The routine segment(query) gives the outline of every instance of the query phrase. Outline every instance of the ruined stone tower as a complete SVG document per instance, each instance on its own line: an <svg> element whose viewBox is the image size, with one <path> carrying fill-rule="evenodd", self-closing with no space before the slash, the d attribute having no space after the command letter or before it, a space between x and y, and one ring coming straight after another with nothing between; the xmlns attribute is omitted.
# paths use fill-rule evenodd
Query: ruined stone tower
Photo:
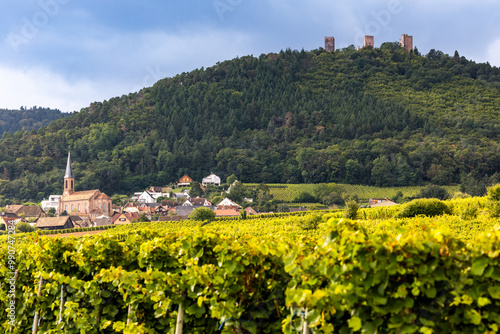
<svg viewBox="0 0 500 334"><path fill-rule="evenodd" d="M334 37L325 37L325 48L326 52L331 52L335 50L335 41Z"/></svg>
<svg viewBox="0 0 500 334"><path fill-rule="evenodd" d="M413 49L413 37L406 34L404 34L401 36L400 45L409 52Z"/></svg>
<svg viewBox="0 0 500 334"><path fill-rule="evenodd" d="M374 36L364 36L364 42L363 46L364 48L368 47L372 47L373 49L374 45Z"/></svg>

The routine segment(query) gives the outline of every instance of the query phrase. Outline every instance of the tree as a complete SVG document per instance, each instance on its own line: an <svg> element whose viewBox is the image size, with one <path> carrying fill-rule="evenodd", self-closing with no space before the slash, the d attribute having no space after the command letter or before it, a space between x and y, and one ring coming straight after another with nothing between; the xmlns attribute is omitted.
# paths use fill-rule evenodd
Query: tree
<svg viewBox="0 0 500 334"><path fill-rule="evenodd" d="M35 227L33 227L27 223L25 222L21 222L17 224L16 229L17 230L20 232L31 232L35 231Z"/></svg>
<svg viewBox="0 0 500 334"><path fill-rule="evenodd" d="M51 217L55 217L56 213L56 212L55 208L51 207L47 212L48 216Z"/></svg>
<svg viewBox="0 0 500 334"><path fill-rule="evenodd" d="M231 186L231 189L227 197L235 202L239 202L240 204L243 200L246 194L246 188L241 182L237 181Z"/></svg>
<svg viewBox="0 0 500 334"><path fill-rule="evenodd" d="M150 221L146 215L145 213L142 213L139 217L137 221L138 222L150 222Z"/></svg>
<svg viewBox="0 0 500 334"><path fill-rule="evenodd" d="M435 185L429 185L420 190L418 197L423 198L436 198L442 200L448 199L449 198L449 194L446 189L446 188Z"/></svg>
<svg viewBox="0 0 500 334"><path fill-rule="evenodd" d="M227 176L226 183L230 185L234 183L236 180L237 182L237 177L234 174L230 175L228 178Z"/></svg>
<svg viewBox="0 0 500 334"><path fill-rule="evenodd" d="M68 214L66 210L65 210L61 212L60 216L68 216Z"/></svg>
<svg viewBox="0 0 500 334"><path fill-rule="evenodd" d="M343 214L343 217L349 219L357 219L358 215L359 205L356 201L352 200L351 200L346 203L346 207Z"/></svg>
<svg viewBox="0 0 500 334"><path fill-rule="evenodd" d="M192 197L203 197L206 195L201 187L201 184L198 182L193 182L192 185L191 189L189 191L189 196Z"/></svg>
<svg viewBox="0 0 500 334"><path fill-rule="evenodd" d="M194 209L192 213L188 216L191 220L200 221L212 221L215 217L216 216L215 212L210 209L206 207L199 207L201 208Z"/></svg>

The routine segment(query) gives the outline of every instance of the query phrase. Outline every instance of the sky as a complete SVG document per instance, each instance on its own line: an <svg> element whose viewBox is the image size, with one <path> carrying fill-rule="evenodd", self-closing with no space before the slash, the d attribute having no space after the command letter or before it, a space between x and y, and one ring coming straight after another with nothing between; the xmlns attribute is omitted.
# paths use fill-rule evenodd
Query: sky
<svg viewBox="0 0 500 334"><path fill-rule="evenodd" d="M500 67L500 2L495 0L259 0L54 0L33 0L11 1L0 2L0 108L12 109L35 106L56 108L66 112L78 111L96 101L103 101L151 86L158 80L241 56L267 54L288 48L306 51L324 47L324 36L334 36L337 49L352 45L362 45L363 35L374 35L376 48L384 42L399 41L402 34L412 35L415 46L425 55L431 48L452 55L457 49L460 55L478 62L486 62Z"/></svg>

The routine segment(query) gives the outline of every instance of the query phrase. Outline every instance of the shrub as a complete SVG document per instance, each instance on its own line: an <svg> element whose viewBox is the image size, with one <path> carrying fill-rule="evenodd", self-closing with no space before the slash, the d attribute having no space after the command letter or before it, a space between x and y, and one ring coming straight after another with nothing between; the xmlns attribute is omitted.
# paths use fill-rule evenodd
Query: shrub
<svg viewBox="0 0 500 334"><path fill-rule="evenodd" d="M295 203L316 203L317 201L316 197L307 192L302 192L294 198L292 202Z"/></svg>
<svg viewBox="0 0 500 334"><path fill-rule="evenodd" d="M431 217L446 214L451 214L451 210L449 206L445 203L437 199L417 199L405 204L402 208L395 216L395 218L408 218L417 216L422 215Z"/></svg>
<svg viewBox="0 0 500 334"><path fill-rule="evenodd" d="M500 201L500 184L497 184L493 186L487 188L488 198L490 201L494 201L496 202Z"/></svg>
<svg viewBox="0 0 500 334"><path fill-rule="evenodd" d="M304 230L313 230L317 229L323 217L317 214L308 214L297 219L298 225Z"/></svg>
<svg viewBox="0 0 500 334"><path fill-rule="evenodd" d="M206 207L201 207L194 210L193 211L189 216L190 220L202 221L206 221L206 220L210 221L214 219L216 215L212 210Z"/></svg>
<svg viewBox="0 0 500 334"><path fill-rule="evenodd" d="M16 229L17 230L20 232L32 232L36 229L30 225L29 224L24 222L21 222L17 224Z"/></svg>
<svg viewBox="0 0 500 334"><path fill-rule="evenodd" d="M356 201L352 200L351 200L346 203L346 207L344 211L343 216L345 218L354 220L357 219L359 207L359 205Z"/></svg>

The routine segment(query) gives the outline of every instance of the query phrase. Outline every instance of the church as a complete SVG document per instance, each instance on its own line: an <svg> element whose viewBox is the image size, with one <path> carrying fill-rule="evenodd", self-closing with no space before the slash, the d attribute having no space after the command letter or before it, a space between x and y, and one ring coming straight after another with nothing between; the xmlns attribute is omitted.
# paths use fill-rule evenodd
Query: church
<svg viewBox="0 0 500 334"><path fill-rule="evenodd" d="M110 197L98 190L78 191L77 193L74 188L75 179L73 173L71 165L71 157L69 152L68 157L65 175L64 178L64 191L59 203L58 215L65 211L70 215L74 215L82 217L87 217L91 219L102 215L111 216L113 215L112 208L112 201Z"/></svg>

